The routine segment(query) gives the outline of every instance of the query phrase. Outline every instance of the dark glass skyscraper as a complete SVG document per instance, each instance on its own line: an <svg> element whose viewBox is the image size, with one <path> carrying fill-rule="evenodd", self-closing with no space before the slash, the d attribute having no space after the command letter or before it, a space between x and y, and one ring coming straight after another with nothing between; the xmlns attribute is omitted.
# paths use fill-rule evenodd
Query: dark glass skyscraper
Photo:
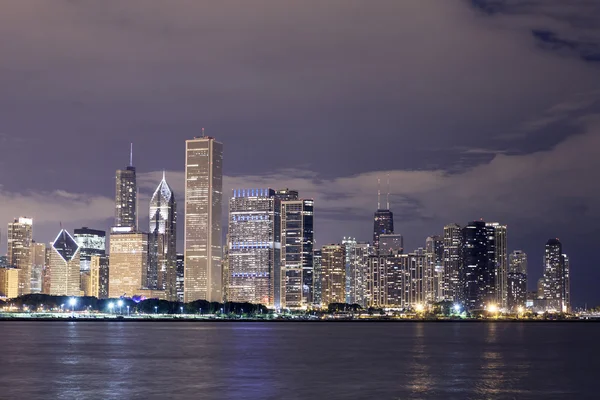
<svg viewBox="0 0 600 400"><path fill-rule="evenodd" d="M467 308L471 310L482 310L487 306L492 304L497 305L496 290L496 261L495 232L493 227L487 226L484 221L473 221L463 228L462 233L462 257L461 280L464 291L463 300Z"/></svg>
<svg viewBox="0 0 600 400"><path fill-rule="evenodd" d="M106 232L102 230L97 230L86 227L82 227L82 228L74 230L74 239L80 247L80 271L90 271L91 257L95 255L100 256L106 256Z"/></svg>
<svg viewBox="0 0 600 400"><path fill-rule="evenodd" d="M373 242L374 247L376 251L379 251L380 235L385 234L393 234L394 232L393 213L388 209L378 209L374 214Z"/></svg>
<svg viewBox="0 0 600 400"><path fill-rule="evenodd" d="M176 224L177 218L175 197L163 174L163 178L151 198L149 210L150 223L149 230L149 248L148 279L147 286L152 289L165 290L166 299L172 301L177 300L177 264L176 241Z"/></svg>
<svg viewBox="0 0 600 400"><path fill-rule="evenodd" d="M559 239L549 239L546 244L545 248L544 263L544 273L542 281L543 298L547 301L546 309L566 312L570 310L570 282L569 259L562 251L562 245Z"/></svg>
<svg viewBox="0 0 600 400"><path fill-rule="evenodd" d="M115 221L115 227L124 228L131 228L131 232L137 230L137 194L136 171L135 167L132 164L132 156L130 156L130 165L123 170L117 170L116 172ZM123 229L118 231L124 231Z"/></svg>

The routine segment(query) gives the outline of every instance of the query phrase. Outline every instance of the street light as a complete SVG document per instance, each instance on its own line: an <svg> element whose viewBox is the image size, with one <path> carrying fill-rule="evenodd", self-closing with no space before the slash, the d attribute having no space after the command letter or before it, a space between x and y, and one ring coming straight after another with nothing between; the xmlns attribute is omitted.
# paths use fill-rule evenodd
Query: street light
<svg viewBox="0 0 600 400"><path fill-rule="evenodd" d="M181 305L180 309L180 313L183 314L183 308Z"/></svg>
<svg viewBox="0 0 600 400"><path fill-rule="evenodd" d="M129 309L130 311L130 307L128 304L127 306L127 313L128 317L130 314Z"/></svg>
<svg viewBox="0 0 600 400"><path fill-rule="evenodd" d="M461 308L460 304L456 303L458 304L454 304L453 308L456 313L460 313Z"/></svg>
<svg viewBox="0 0 600 400"><path fill-rule="evenodd" d="M122 307L124 303L123 300L119 299L121 300L118 300L117 304L119 307L119 312L121 315L122 311Z"/></svg>
<svg viewBox="0 0 600 400"><path fill-rule="evenodd" d="M114 303L110 302L108 305L108 308L111 313L112 313L114 307Z"/></svg>
<svg viewBox="0 0 600 400"><path fill-rule="evenodd" d="M416 304L415 308L418 313L422 313L425 309L424 305L419 303L420 304Z"/></svg>
<svg viewBox="0 0 600 400"><path fill-rule="evenodd" d="M77 299L73 297L69 299L69 303L72 308L72 312L74 312L74 308L77 303Z"/></svg>
<svg viewBox="0 0 600 400"><path fill-rule="evenodd" d="M157 306L154 306L155 312L156 315L157 313Z"/></svg>

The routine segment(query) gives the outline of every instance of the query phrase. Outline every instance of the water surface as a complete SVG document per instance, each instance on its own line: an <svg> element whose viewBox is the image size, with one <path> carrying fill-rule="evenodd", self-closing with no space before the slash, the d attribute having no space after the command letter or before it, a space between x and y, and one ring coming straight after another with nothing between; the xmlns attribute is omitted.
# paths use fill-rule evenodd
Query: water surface
<svg viewBox="0 0 600 400"><path fill-rule="evenodd" d="M0 322L0 399L374 399L588 399L600 398L597 376L600 369L600 324L558 323L263 323L103 322L11 322Z"/></svg>

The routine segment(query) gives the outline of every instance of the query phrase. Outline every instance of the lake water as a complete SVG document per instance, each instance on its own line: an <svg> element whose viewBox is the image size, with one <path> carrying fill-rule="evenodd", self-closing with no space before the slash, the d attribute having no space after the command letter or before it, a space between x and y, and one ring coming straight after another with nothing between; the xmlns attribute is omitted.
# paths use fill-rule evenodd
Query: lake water
<svg viewBox="0 0 600 400"><path fill-rule="evenodd" d="M286 323L80 322L0 322L0 399L345 399L600 399L598 376L600 370L600 324L551 323Z"/></svg>

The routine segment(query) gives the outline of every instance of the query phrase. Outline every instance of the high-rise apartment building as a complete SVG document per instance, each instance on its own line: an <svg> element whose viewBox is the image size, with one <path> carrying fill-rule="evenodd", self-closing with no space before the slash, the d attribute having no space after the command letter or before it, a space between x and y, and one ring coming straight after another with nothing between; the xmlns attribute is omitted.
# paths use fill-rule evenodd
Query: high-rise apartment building
<svg viewBox="0 0 600 400"><path fill-rule="evenodd" d="M8 224L7 239L8 248L7 254L9 267L19 269L19 295L22 295L31 293L31 254L32 232L32 226L33 222L31 218L21 217Z"/></svg>
<svg viewBox="0 0 600 400"><path fill-rule="evenodd" d="M48 290L50 295L76 296L80 296L80 260L79 247L75 240L66 230L62 229L51 246L49 268L50 269Z"/></svg>
<svg viewBox="0 0 600 400"><path fill-rule="evenodd" d="M570 312L570 270L569 259L562 251L562 245L559 239L551 239L546 242L544 258L544 273L541 284L541 289L543 297L546 301L546 307L548 311Z"/></svg>
<svg viewBox="0 0 600 400"><path fill-rule="evenodd" d="M320 249L314 249L313 252L313 304L316 306L320 306L322 303L322 253Z"/></svg>
<svg viewBox="0 0 600 400"><path fill-rule="evenodd" d="M345 303L345 249L343 245L339 244L330 244L322 247L321 252L322 257L321 262L322 302L322 306L326 306L332 303Z"/></svg>
<svg viewBox="0 0 600 400"><path fill-rule="evenodd" d="M275 286L278 282L275 278L276 273L279 269L281 245L280 238L280 202L276 197L273 189L241 189L233 190L233 194L229 202L228 247L228 265L229 269L228 300L235 302L247 302L274 306Z"/></svg>
<svg viewBox="0 0 600 400"><path fill-rule="evenodd" d="M44 270L46 266L46 257L47 247L45 243L37 243L32 240L31 249L31 293L41 293L43 284L43 276Z"/></svg>
<svg viewBox="0 0 600 400"><path fill-rule="evenodd" d="M527 254L520 250L514 250L509 257L509 270L507 276L507 309L514 312L526 306L527 296Z"/></svg>
<svg viewBox="0 0 600 400"><path fill-rule="evenodd" d="M444 253L443 238L439 236L435 235L426 238L426 242L424 254L426 258L426 267L424 273L425 298L427 302L436 302L444 300L444 275L443 271Z"/></svg>
<svg viewBox="0 0 600 400"><path fill-rule="evenodd" d="M372 256L368 258L369 276L367 287L369 307L385 307L405 309L425 304L425 270L427 261L424 253L397 254L381 254Z"/></svg>
<svg viewBox="0 0 600 400"><path fill-rule="evenodd" d="M445 300L454 301L461 301L463 297L463 288L460 280L462 261L462 228L457 224L449 224L444 227L443 244L443 258L444 276L443 280L444 292L444 296Z"/></svg>
<svg viewBox="0 0 600 400"><path fill-rule="evenodd" d="M146 287L157 290L164 290L166 299L174 302L177 298L177 278L176 225L177 218L175 197L172 190L166 181L164 172L163 177L151 199L149 209L150 224L149 229L149 258L148 273Z"/></svg>
<svg viewBox="0 0 600 400"><path fill-rule="evenodd" d="M222 274L221 270L222 260L222 229L221 225L222 203L222 184L223 145L211 137L203 136L186 141L185 200L184 255L185 259L184 276L184 300L188 302L201 299L212 301L222 301Z"/></svg>
<svg viewBox="0 0 600 400"><path fill-rule="evenodd" d="M106 256L93 255L91 258L89 274L90 280L89 295L101 299L108 298L109 294L109 258Z"/></svg>
<svg viewBox="0 0 600 400"><path fill-rule="evenodd" d="M292 192L293 196L287 196L288 200L281 201L281 247L280 306L287 308L305 308L313 305L313 261L314 229L314 203L312 199L297 199L297 192L284 189L286 193ZM279 190L275 197L285 198Z"/></svg>
<svg viewBox="0 0 600 400"><path fill-rule="evenodd" d="M496 303L500 308L507 308L507 276L509 268L508 261L507 238L507 227L496 222L489 222L485 224L490 234L494 236L494 244L495 252L494 256L495 264L495 271Z"/></svg>
<svg viewBox="0 0 600 400"><path fill-rule="evenodd" d="M80 249L80 271L89 271L91 262L91 257L95 255L100 256L106 256L106 232L102 230L91 229L87 227L83 227L75 230L73 236Z"/></svg>
<svg viewBox="0 0 600 400"><path fill-rule="evenodd" d="M130 162L126 169L121 169L116 171L115 211L115 227L121 228L121 232L128 231L124 228L130 228L129 231L137 231L137 193L136 170L133 165L132 150L130 156Z"/></svg>
<svg viewBox="0 0 600 400"><path fill-rule="evenodd" d="M496 282L496 271L497 267L496 258L496 244L494 228L487 226L484 221L473 221L464 227L462 233L462 261L461 280L464 290L464 302L466 307L471 310L482 310L491 305L498 306L497 299Z"/></svg>
<svg viewBox="0 0 600 400"><path fill-rule="evenodd" d="M351 246L346 240L345 248L347 269L346 267L346 302L349 304L357 304L363 307L367 307L369 303L368 297L367 284L369 271L368 266L368 258L375 253L373 247L370 243L352 241Z"/></svg>

